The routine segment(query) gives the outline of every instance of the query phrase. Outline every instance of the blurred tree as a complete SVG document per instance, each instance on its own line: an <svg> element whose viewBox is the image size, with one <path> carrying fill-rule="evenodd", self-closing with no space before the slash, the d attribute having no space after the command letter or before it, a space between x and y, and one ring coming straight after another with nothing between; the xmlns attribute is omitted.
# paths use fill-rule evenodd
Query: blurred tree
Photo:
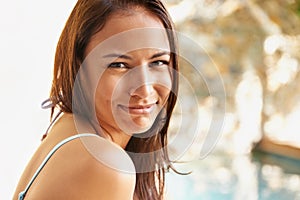
<svg viewBox="0 0 300 200"><path fill-rule="evenodd" d="M237 114L236 101L244 101L244 106L250 107L247 96L245 98L235 99L238 85L244 80L246 72L253 72L253 76L258 76L262 93L261 99L262 108L259 114L259 134L278 135L283 138L286 134L283 131L284 126L281 127L282 131L267 128L275 124L277 128L276 121L272 121L274 116L281 116L285 124L292 124L285 121L292 112L296 112L300 113L300 42L300 0L270 0L266 1L252 0L246 0L242 1L230 0L225 1L217 0L171 0L167 2L170 8L171 15L175 21L178 30L186 34L202 45L207 52L212 58L218 67L226 88L227 100L227 112L234 113L237 117L232 133L237 133L242 120ZM201 67L210 80L219 74L212 74L211 67L215 67L211 63L203 61ZM205 84L198 84L197 90L207 91ZM208 92L196 92L203 99ZM195 53L195 59L201 59L201 55ZM257 142L258 137L254 137L250 143ZM192 51L187 47L182 46L183 50ZM245 95L254 94L260 94L250 91ZM294 138L300 143L299 131L298 136ZM254 101L250 103L256 103L259 107L259 101ZM259 90L259 87L253 87L252 90ZM245 108L245 112L253 112L250 110ZM251 89L251 82L248 81L249 85ZM255 118L250 118L247 120L252 120ZM245 116L252 114L246 113Z"/></svg>

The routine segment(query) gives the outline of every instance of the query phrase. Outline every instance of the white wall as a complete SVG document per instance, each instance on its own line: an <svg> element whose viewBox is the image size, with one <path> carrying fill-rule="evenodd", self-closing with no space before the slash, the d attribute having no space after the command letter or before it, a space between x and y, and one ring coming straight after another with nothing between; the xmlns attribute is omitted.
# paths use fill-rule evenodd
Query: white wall
<svg viewBox="0 0 300 200"><path fill-rule="evenodd" d="M47 127L49 119L49 111L40 109L40 103L48 97L52 75L52 71L55 48L61 31L67 18L76 2L76 0L53 0L49 1L29 0L24 1L20 0L0 0L1 4L0 9L0 59L1 57L0 70L0 141L0 199L11 199L18 180L24 168L40 142L40 138Z"/></svg>

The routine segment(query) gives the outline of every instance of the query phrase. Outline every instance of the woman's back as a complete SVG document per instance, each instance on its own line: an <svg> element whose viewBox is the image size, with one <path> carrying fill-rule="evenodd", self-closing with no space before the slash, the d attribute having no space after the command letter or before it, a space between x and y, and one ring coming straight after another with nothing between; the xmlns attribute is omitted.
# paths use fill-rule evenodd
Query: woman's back
<svg viewBox="0 0 300 200"><path fill-rule="evenodd" d="M123 151L119 148L117 148L101 137L85 137L85 142L83 143L81 138L75 139L63 145L56 151L45 165L30 187L26 195L29 199L119 199L132 199L135 185L135 174L125 173L114 169L102 162L89 152L86 144L90 143L94 144L98 143L96 151L99 155L104 154L110 154L109 151ZM24 190L47 155L53 148L56 145L67 138L78 134L74 122L72 114L63 114L61 118L53 125L48 135L43 141L27 166L19 182L13 199L17 199L20 192ZM129 157L125 157L129 164L134 168ZM119 153L124 159L124 152Z"/></svg>

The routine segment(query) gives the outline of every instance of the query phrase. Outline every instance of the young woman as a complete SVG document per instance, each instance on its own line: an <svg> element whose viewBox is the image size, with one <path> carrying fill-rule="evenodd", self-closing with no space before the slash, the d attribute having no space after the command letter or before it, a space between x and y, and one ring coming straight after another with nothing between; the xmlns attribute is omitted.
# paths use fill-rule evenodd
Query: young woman
<svg viewBox="0 0 300 200"><path fill-rule="evenodd" d="M167 133L171 114L175 104L178 84L177 72L178 68L177 53L175 42L175 34L171 20L163 4L158 0L78 0L65 26L58 43L55 58L53 82L48 105L52 110L52 123L40 146L25 169L14 194L14 199L105 199L112 200L123 199L163 199L164 187L164 174L167 169L172 167L167 150Z"/></svg>

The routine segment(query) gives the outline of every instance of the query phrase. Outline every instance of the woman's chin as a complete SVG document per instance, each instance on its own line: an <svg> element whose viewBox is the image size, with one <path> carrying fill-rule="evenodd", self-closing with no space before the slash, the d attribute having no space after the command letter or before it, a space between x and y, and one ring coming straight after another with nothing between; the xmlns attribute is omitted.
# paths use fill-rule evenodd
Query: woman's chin
<svg viewBox="0 0 300 200"><path fill-rule="evenodd" d="M131 122L125 123L123 124L122 129L126 132L130 134L138 134L143 133L149 130L153 124L154 122L155 121L147 117L139 117L137 118L133 118Z"/></svg>

